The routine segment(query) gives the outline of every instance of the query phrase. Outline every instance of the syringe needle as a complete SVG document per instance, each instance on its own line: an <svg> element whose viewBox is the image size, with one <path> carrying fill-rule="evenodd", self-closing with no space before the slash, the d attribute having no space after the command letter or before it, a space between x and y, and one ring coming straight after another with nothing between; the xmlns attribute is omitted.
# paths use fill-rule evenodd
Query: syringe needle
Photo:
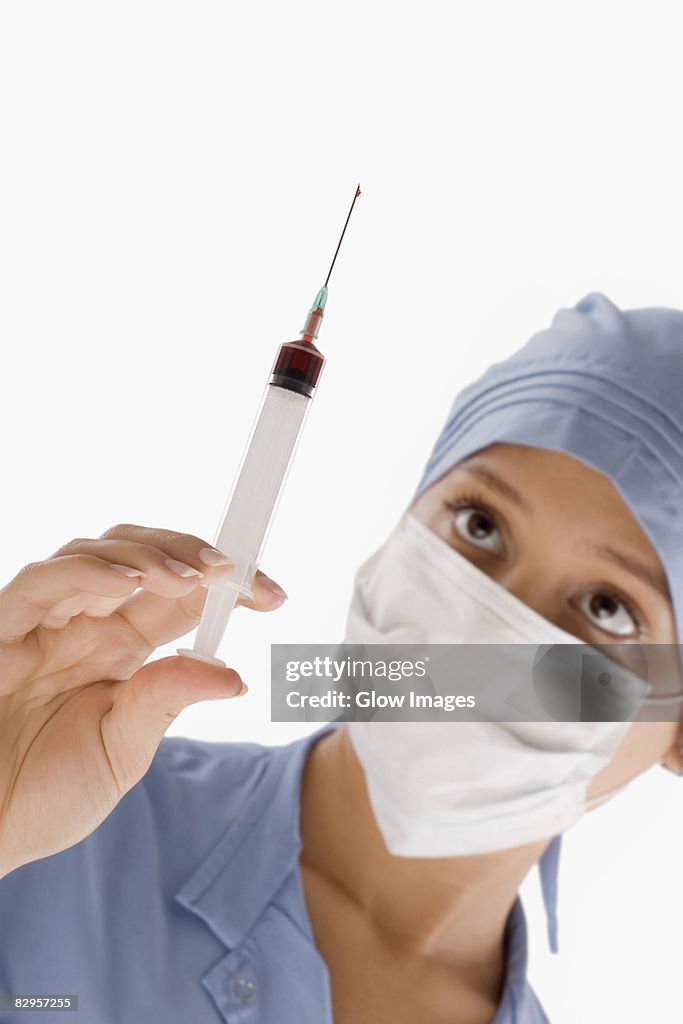
<svg viewBox="0 0 683 1024"><path fill-rule="evenodd" d="M353 208L356 200L361 194L360 185L358 184L344 227L336 250L326 279L323 287L327 287L328 282L338 254Z"/></svg>
<svg viewBox="0 0 683 1024"><path fill-rule="evenodd" d="M300 332L303 344L313 345L318 335L323 316L328 293L327 285L339 251L356 200L361 194L360 185L358 185L337 246L325 283L318 292L309 311L304 328Z"/></svg>

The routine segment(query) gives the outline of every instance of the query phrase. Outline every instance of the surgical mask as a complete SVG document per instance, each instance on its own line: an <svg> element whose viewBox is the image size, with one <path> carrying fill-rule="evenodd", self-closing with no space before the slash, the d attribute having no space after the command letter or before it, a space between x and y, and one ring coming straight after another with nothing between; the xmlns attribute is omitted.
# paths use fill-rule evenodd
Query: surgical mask
<svg viewBox="0 0 683 1024"><path fill-rule="evenodd" d="M350 738L365 774L371 807L389 852L399 856L426 857L478 854L514 847L559 834L573 825L593 803L602 802L610 793L588 802L585 791L592 777L611 760L631 722L557 722L437 721L419 722L349 721ZM553 625L487 576L409 513L404 514L384 544L358 569L343 642L349 644L391 644L395 643L568 645L582 641Z"/></svg>

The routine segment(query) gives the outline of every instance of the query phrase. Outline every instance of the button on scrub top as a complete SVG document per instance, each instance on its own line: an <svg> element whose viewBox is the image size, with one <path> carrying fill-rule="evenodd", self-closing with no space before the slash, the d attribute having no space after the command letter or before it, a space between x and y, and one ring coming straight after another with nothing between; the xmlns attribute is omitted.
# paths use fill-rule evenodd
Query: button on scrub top
<svg viewBox="0 0 683 1024"><path fill-rule="evenodd" d="M302 769L312 743L340 724L330 723L305 738L277 748L250 743L224 743L172 737L163 739L147 773L92 835L65 851L21 867L0 880L0 994L78 995L78 1020L95 1024L333 1024L328 967L315 946L301 883L299 818ZM506 976L495 1024L547 1024L547 1019L526 979L527 943L525 916L518 896L506 924ZM554 943L556 878L560 836L555 838L539 863L552 943ZM40 1011L40 1024L69 1024L68 1011ZM26 1011L0 1011L1 1024L27 1024Z"/></svg>

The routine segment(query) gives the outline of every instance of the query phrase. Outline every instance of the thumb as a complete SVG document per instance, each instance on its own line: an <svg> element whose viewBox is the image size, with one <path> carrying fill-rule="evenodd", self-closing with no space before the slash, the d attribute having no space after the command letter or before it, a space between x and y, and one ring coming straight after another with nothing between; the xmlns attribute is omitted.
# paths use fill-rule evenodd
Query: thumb
<svg viewBox="0 0 683 1024"><path fill-rule="evenodd" d="M101 720L101 731L113 773L124 792L142 778L148 768L164 734L172 722L185 707L199 701L225 699L240 695L247 690L236 670L175 656L170 656L146 664L119 687L114 704Z"/></svg>

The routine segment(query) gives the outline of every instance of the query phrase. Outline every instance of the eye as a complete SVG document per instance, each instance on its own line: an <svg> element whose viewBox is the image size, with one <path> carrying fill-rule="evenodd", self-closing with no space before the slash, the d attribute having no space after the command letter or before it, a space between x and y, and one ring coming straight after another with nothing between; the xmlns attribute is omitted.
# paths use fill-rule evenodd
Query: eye
<svg viewBox="0 0 683 1024"><path fill-rule="evenodd" d="M457 532L463 539L481 549L499 554L503 546L500 532L491 513L477 506L466 506L455 509L454 526Z"/></svg>
<svg viewBox="0 0 683 1024"><path fill-rule="evenodd" d="M604 591L595 591L583 596L578 603L579 608L592 624L605 632L623 637L633 635L638 632L638 623L623 601L614 595Z"/></svg>

